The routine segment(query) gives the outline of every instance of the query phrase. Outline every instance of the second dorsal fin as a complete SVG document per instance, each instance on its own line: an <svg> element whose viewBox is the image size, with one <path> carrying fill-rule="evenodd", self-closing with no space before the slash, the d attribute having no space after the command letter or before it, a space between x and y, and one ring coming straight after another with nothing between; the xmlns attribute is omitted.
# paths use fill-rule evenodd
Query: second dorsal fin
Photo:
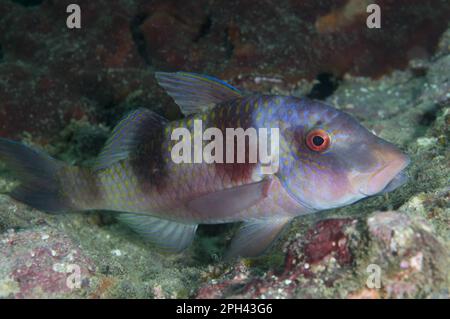
<svg viewBox="0 0 450 319"><path fill-rule="evenodd" d="M112 164L128 157L133 150L142 142L151 138L153 130L159 130L167 123L166 119L147 109L143 108L140 108L126 115L114 129L112 133L98 157L93 170L98 170L106 168Z"/></svg>
<svg viewBox="0 0 450 319"><path fill-rule="evenodd" d="M183 114L187 116L191 114L198 113L214 106L219 103L235 99L241 97L242 93L238 90L225 82L213 77L193 73L181 72L172 73L160 72L156 72L155 76L158 82L175 101L179 106Z"/></svg>

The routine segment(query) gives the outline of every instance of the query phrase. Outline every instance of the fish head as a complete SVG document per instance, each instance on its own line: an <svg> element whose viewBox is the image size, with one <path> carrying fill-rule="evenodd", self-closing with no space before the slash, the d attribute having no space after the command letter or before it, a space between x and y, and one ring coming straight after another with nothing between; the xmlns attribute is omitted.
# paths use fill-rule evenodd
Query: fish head
<svg viewBox="0 0 450 319"><path fill-rule="evenodd" d="M319 102L301 100L302 102L294 105L289 117L280 123L280 166L277 174L288 193L302 205L312 210L324 210L348 205L363 198L394 190L406 182L407 177L404 171L409 162L409 158L398 147L375 135L360 124L356 119L345 113L332 107Z"/></svg>

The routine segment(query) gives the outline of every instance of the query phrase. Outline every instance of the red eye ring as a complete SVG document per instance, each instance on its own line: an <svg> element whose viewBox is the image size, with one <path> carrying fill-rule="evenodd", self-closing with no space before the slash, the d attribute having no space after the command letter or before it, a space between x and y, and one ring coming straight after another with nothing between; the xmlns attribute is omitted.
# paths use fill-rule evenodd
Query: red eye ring
<svg viewBox="0 0 450 319"><path fill-rule="evenodd" d="M322 129L314 129L309 132L308 133L306 137L306 144L309 149L316 152L322 152L329 148L330 142L330 137L327 132Z"/></svg>

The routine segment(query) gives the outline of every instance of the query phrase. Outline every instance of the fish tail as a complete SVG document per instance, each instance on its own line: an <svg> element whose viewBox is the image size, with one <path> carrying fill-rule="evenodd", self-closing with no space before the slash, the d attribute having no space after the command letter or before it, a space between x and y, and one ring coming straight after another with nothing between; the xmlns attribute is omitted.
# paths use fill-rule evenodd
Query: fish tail
<svg viewBox="0 0 450 319"><path fill-rule="evenodd" d="M39 210L54 213L59 213L77 210L82 210L89 209L93 204L92 198L93 194L88 194L92 190L90 186L95 175L86 170L66 164L53 158L42 152L35 150L20 143L6 139L0 137L0 161L5 163L7 167L12 170L14 176L19 180L20 184L8 194L13 198L30 206Z"/></svg>

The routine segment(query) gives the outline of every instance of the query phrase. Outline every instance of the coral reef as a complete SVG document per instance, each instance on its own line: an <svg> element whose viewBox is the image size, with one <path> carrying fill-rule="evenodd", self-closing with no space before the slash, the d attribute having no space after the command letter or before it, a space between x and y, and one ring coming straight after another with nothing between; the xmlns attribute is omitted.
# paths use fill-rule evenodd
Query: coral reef
<svg viewBox="0 0 450 319"><path fill-rule="evenodd" d="M90 164L110 131L124 113L139 106L148 107L171 119L181 116L178 108L156 85L153 75L154 70L185 70L213 74L245 89L322 99L354 116L378 135L400 146L411 158L408 183L392 193L372 198L350 206L296 219L289 230L265 257L224 263L220 257L233 226L201 226L193 247L179 255L165 255L157 252L115 221L109 213L90 212L85 214L49 215L22 205L0 194L0 298L176 298L183 297L202 298L239 297L274 298L449 298L450 280L449 138L450 114L450 32L448 25L449 1L376 1L383 9L382 29L369 31L365 26L365 1L341 0L299 1L283 0L276 3L256 1L142 1L138 0L96 1L79 0L83 14L81 30L68 30L65 26L65 8L71 1L0 1L0 136L18 139L44 148L56 157L72 163ZM15 183L0 162L0 192L10 189Z"/></svg>
<svg viewBox="0 0 450 319"><path fill-rule="evenodd" d="M248 267L241 263L235 265L219 279L215 279L200 288L196 298L321 298L325 297L354 298L378 298L439 297L448 298L448 265L450 261L447 247L436 235L428 223L423 220L410 218L402 212L390 211L388 212L375 212L364 220L338 219L329 219L318 222L309 229L305 236L297 236L285 246L286 257L283 270L279 272L269 271L260 276L252 275Z"/></svg>
<svg viewBox="0 0 450 319"><path fill-rule="evenodd" d="M78 289L85 294L91 282L91 273L95 269L93 264L67 236L52 229L42 227L31 230L25 230L17 233L12 230L2 235L0 242L0 253L2 261L0 292L1 297L13 296L17 298L38 298L42 296L56 298L71 296L71 289Z"/></svg>

